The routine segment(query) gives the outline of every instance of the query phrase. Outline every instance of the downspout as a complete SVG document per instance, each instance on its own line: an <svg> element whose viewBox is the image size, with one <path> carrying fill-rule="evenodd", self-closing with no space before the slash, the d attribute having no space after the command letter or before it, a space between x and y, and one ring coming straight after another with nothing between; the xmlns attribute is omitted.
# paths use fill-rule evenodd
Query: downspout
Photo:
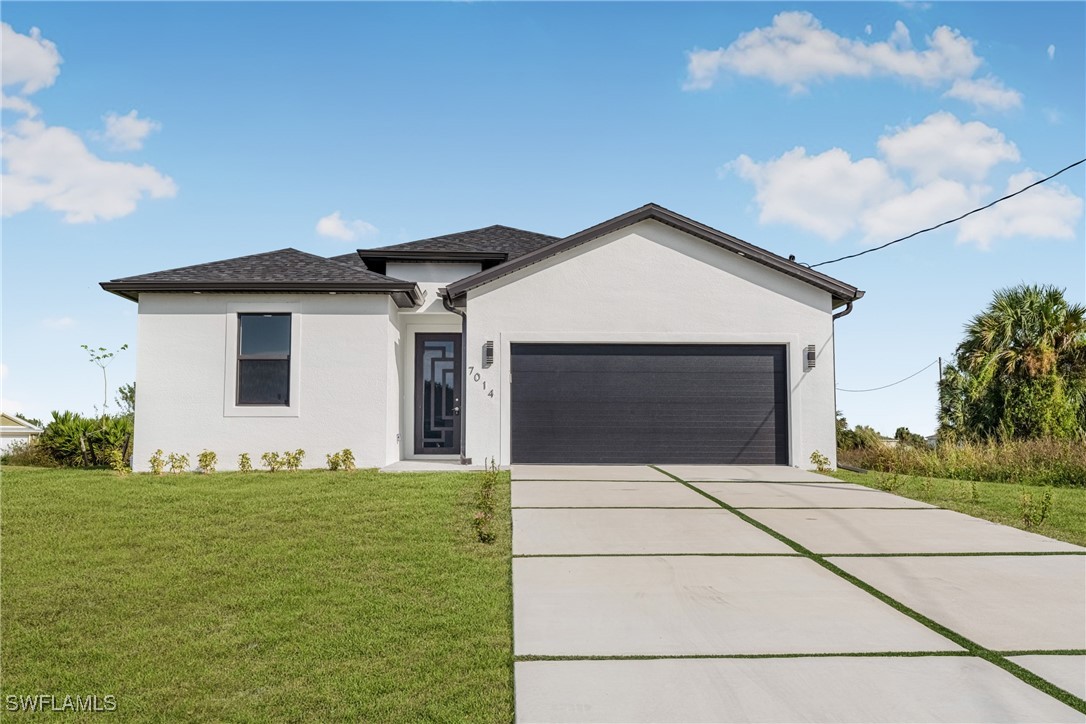
<svg viewBox="0 0 1086 724"><path fill-rule="evenodd" d="M466 311L457 309L453 304L446 289L439 291L445 309L461 317L462 321L462 336L460 348L461 352L460 365L460 398L458 402L460 422L460 461L462 465L471 465L471 460L466 455L466 417L465 413L467 385L466 364L467 324Z"/></svg>
<svg viewBox="0 0 1086 724"><path fill-rule="evenodd" d="M835 348L836 342L834 329L834 358L833 375L834 405L835 415L834 420L835 440L835 449L836 448L836 414L837 410L836 365L836 352ZM848 315L852 312L853 306L853 301L848 301L843 311L832 316L831 324L838 319ZM836 461L836 450L835 450L834 460L836 465L840 466Z"/></svg>

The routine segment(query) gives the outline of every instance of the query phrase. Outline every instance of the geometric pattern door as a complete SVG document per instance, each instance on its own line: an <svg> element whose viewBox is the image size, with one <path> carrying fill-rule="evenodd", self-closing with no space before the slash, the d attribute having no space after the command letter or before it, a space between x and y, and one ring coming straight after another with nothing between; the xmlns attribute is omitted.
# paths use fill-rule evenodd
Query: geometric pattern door
<svg viewBox="0 0 1086 724"><path fill-rule="evenodd" d="M457 454L460 450L461 419L460 414L460 357L461 333L417 333L415 357L415 454Z"/></svg>

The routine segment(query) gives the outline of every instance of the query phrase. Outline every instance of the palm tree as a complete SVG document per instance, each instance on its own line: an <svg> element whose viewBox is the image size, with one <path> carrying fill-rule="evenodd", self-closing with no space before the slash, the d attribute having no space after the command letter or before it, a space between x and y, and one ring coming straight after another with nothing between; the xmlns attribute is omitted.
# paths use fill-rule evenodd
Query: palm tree
<svg viewBox="0 0 1086 724"><path fill-rule="evenodd" d="M942 415L955 417L967 435L985 437L996 435L1018 437L1065 436L1086 430L1086 306L1068 304L1062 290L1052 286L1022 285L997 291L988 307L966 325L964 339L958 349L954 384L941 391ZM955 409L954 395L960 395L961 410Z"/></svg>

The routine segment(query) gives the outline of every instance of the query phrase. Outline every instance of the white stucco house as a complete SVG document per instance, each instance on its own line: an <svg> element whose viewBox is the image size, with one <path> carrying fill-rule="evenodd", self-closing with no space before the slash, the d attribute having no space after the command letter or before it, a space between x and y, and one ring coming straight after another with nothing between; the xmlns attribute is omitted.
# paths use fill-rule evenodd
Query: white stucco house
<svg viewBox="0 0 1086 724"><path fill-rule="evenodd" d="M767 464L809 467L812 451L835 459L834 320L847 314L863 291L656 205L650 204L564 238L495 226L327 258L288 249L103 282L103 289L138 302L135 467L143 470L155 449L194 454L206 448L217 452L222 469L234 468L238 454L303 448L315 467L327 453L350 447L361 466L380 466L411 459L512 463L700 463Z"/></svg>

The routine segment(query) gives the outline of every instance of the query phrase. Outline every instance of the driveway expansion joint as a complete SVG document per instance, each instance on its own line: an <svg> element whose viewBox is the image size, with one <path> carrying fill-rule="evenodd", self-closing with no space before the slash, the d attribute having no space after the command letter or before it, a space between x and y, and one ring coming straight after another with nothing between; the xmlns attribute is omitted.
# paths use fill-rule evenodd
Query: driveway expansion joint
<svg viewBox="0 0 1086 724"><path fill-rule="evenodd" d="M825 554L819 554L809 549L698 487L658 466L652 465L654 469L706 498L789 547L818 565L871 595L917 622L965 649L966 653L988 661L1044 693L1064 703L1082 713L1086 714L1086 701L1015 663L999 652L986 648L917 611L832 563Z"/></svg>

